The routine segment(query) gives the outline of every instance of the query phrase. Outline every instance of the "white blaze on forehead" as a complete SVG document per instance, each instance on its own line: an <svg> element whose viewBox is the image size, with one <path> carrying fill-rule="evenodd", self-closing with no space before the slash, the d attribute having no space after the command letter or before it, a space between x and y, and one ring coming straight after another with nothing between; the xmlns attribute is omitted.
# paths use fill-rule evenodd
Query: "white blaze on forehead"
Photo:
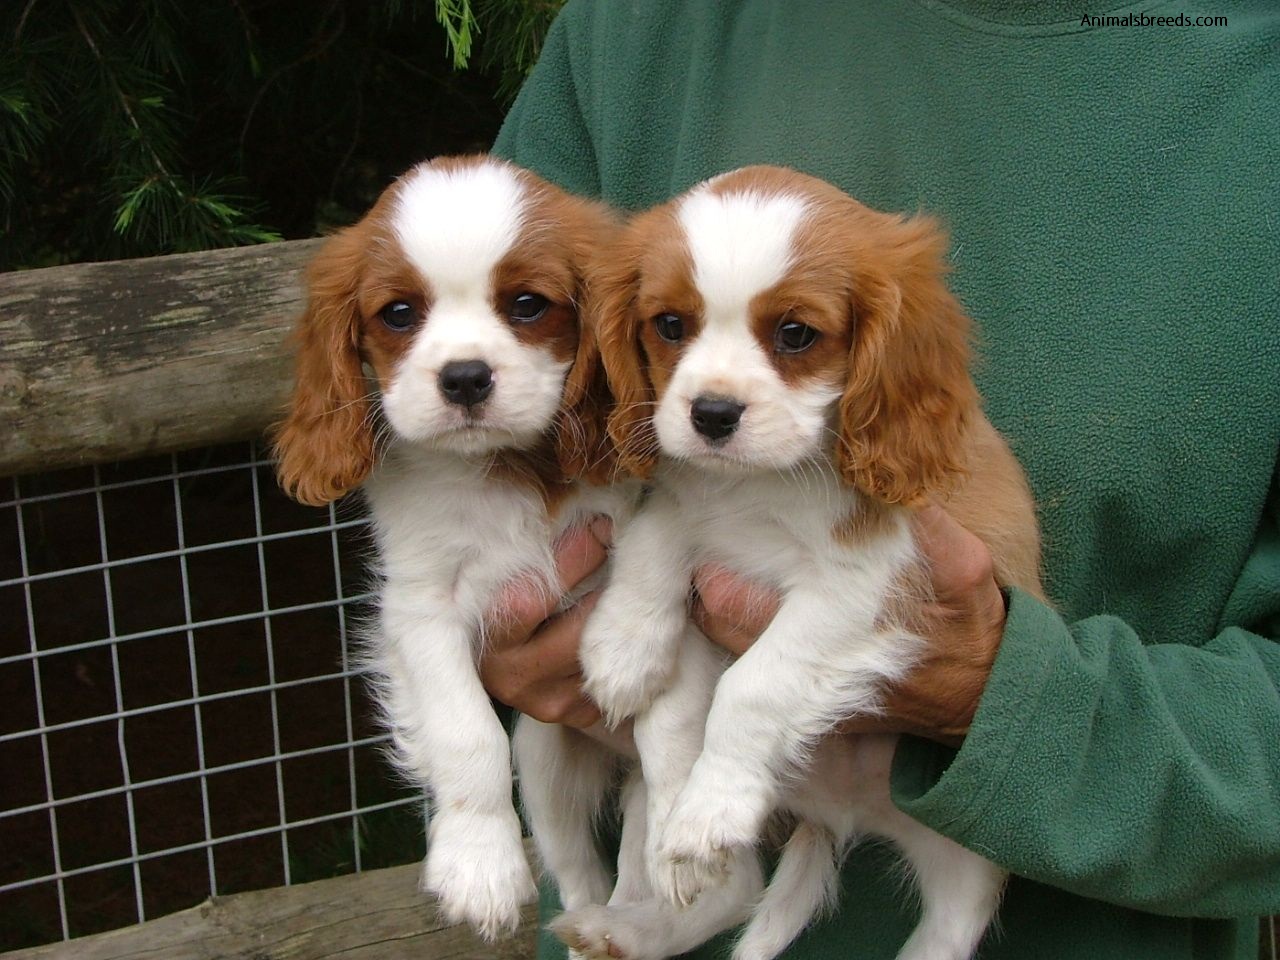
<svg viewBox="0 0 1280 960"><path fill-rule="evenodd" d="M409 261L420 270L439 296L486 295L492 270L516 241L523 221L524 190L514 170L499 163L481 163L445 169L426 166L413 170L401 185L392 219L396 235Z"/></svg>
<svg viewBox="0 0 1280 960"><path fill-rule="evenodd" d="M680 204L678 218L684 230L693 264L695 284L705 303L707 323L742 317L751 298L778 283L784 276L791 262L793 235L807 212L803 198L786 194L765 194L754 191L714 193L704 188L693 193Z"/></svg>

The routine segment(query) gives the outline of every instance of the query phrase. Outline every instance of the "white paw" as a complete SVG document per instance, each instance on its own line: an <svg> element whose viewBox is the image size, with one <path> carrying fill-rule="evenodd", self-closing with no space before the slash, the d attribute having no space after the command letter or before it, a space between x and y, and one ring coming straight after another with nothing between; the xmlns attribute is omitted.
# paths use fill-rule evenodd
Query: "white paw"
<svg viewBox="0 0 1280 960"><path fill-rule="evenodd" d="M741 796L710 795L700 791L686 791L663 826L652 866L654 886L669 902L686 908L707 889L724 883L729 873L732 853L736 850L753 846L758 836L759 818Z"/></svg>
<svg viewBox="0 0 1280 960"><path fill-rule="evenodd" d="M629 604L609 601L606 594L591 614L583 630L580 649L585 691L600 708L608 724L614 726L644 711L671 682L675 664L673 639L683 627L682 619L670 622L671 618L628 610Z"/></svg>
<svg viewBox="0 0 1280 960"><path fill-rule="evenodd" d="M563 913L548 924L548 929L575 954L590 960L647 960L655 955L648 948L666 932L637 922L636 911L623 907L612 907L601 905L591 905Z"/></svg>
<svg viewBox="0 0 1280 960"><path fill-rule="evenodd" d="M518 823L513 811L509 819L503 816L456 813L434 817L430 828L428 849L421 880L421 889L437 898L439 909L449 924L465 922L488 941L514 933L520 921L520 906L534 899L536 888L521 842Z"/></svg>

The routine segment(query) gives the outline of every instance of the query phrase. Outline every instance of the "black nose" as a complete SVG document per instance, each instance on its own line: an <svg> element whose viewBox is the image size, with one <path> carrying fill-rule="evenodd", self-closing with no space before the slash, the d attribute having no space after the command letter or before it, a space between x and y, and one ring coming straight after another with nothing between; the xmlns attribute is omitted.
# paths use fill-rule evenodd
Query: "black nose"
<svg viewBox="0 0 1280 960"><path fill-rule="evenodd" d="M493 384L492 369L483 361L474 360L447 363L439 372L439 388L447 403L464 406L469 408L481 402L491 393Z"/></svg>
<svg viewBox="0 0 1280 960"><path fill-rule="evenodd" d="M739 424L745 405L731 400L703 396L695 399L691 406L691 419L695 429L710 440L721 440L734 432Z"/></svg>

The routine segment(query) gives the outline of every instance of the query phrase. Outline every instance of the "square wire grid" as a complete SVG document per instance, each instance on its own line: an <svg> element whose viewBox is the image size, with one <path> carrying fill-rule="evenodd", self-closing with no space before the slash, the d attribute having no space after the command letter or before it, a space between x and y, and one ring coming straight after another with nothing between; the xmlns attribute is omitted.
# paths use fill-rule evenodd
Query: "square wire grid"
<svg viewBox="0 0 1280 960"><path fill-rule="evenodd" d="M269 462L253 444L10 480L0 498L0 801L0 951L143 921L221 893L302 881L420 858L422 796L397 782L380 757L387 735L373 723L361 670L351 658L352 630L364 593L365 518L348 505L312 510L290 503L276 489Z"/></svg>

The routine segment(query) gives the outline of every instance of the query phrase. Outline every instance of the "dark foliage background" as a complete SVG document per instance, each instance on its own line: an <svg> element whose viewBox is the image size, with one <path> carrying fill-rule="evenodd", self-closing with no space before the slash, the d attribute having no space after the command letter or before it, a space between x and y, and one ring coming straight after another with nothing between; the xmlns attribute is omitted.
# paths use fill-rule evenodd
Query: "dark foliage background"
<svg viewBox="0 0 1280 960"><path fill-rule="evenodd" d="M211 0L10 0L0 5L0 270L166 253L314 235L357 218L396 173L432 154L487 149L505 107L536 53L560 0Z"/></svg>

